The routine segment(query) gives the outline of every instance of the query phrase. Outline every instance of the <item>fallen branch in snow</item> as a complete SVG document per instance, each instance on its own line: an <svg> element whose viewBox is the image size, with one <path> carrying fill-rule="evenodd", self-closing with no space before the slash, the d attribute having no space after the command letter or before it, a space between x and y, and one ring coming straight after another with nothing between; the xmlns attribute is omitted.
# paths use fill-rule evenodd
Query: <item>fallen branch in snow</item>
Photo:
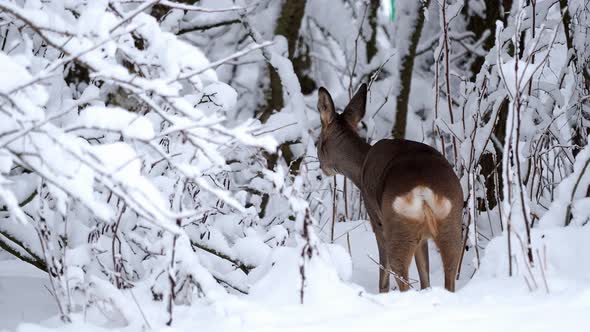
<svg viewBox="0 0 590 332"><path fill-rule="evenodd" d="M241 270L247 275L251 270L255 268L255 266L249 265L240 261L239 259L233 258L226 254L214 249L202 244L198 243L194 241L190 241L193 248L197 248L219 257L231 263Z"/></svg>
<svg viewBox="0 0 590 332"><path fill-rule="evenodd" d="M241 286L236 285L231 282L227 280L219 274L212 271L212 275L215 280L219 283L227 286L233 289L242 294L246 295L249 293L247 289L240 285Z"/></svg>
<svg viewBox="0 0 590 332"><path fill-rule="evenodd" d="M47 272L47 266L45 262L42 258L38 256L29 249L27 249L25 245L17 239L6 232L0 230L0 248L4 250L16 258L30 264L43 271L43 272ZM19 250L10 245L8 242L4 241L4 238L12 242L22 248L26 254L19 252Z"/></svg>
<svg viewBox="0 0 590 332"><path fill-rule="evenodd" d="M20 241L15 237L11 235L7 232L0 229L0 247L13 256L36 267L42 271L47 272L47 266L44 260L27 247L24 243ZM19 203L19 207L23 207L31 202L37 195L37 190L34 190L29 196ZM13 243L21 248L25 253L19 252L18 248L15 248L5 241L2 237ZM8 207L4 206L0 208L0 212L4 212L8 211Z"/></svg>

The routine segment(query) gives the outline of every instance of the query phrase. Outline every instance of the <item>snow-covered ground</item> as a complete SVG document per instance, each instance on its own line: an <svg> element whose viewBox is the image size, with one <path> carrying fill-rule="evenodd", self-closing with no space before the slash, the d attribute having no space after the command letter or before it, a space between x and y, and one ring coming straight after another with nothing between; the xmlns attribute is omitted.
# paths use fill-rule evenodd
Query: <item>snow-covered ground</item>
<svg viewBox="0 0 590 332"><path fill-rule="evenodd" d="M7 256L0 256L0 330L5 329L13 330L20 322L39 322L57 314L57 309L48 289L48 281L46 275L30 265L13 259Z"/></svg>
<svg viewBox="0 0 590 332"><path fill-rule="evenodd" d="M296 282L297 276L287 275L289 271L297 272L298 266L291 268L277 267L281 273L269 273L271 280L262 280L249 296L228 296L213 302L205 300L190 307L176 307L174 329L180 331L257 331L294 330L319 331L340 329L362 331L536 331L588 331L590 320L590 266L586 253L590 251L590 227L552 228L535 230L533 238L537 246L545 247L546 253L542 255L546 267L543 271L549 292L545 288L540 268L531 271L515 268L516 277L508 278L503 258L506 238L502 236L490 243L480 269L472 279L467 271L459 283L460 289L454 294L446 292L442 287L442 275L436 249L430 245L433 289L403 293L375 294L377 273L375 265L368 256L376 257L373 235L366 225L343 223L337 225L336 236L354 227L350 239L353 261L352 283L333 282L330 276L323 276L321 270L312 271L309 282L313 284L305 305L297 304L296 287L289 287L291 282ZM25 332L49 330L31 322L50 327L58 327L62 331L103 330L85 323L83 316L77 316L74 324L63 326L55 317L47 319L57 312L45 284L43 276L25 264L14 261L2 261L0 275L0 328ZM151 326L165 318L166 314L144 306L145 320L114 329L129 331L141 330L146 320ZM525 281L525 275L530 283L537 282L537 289L531 292ZM346 235L337 240L347 248ZM468 258L462 268L469 270L470 263ZM417 274L413 269L411 277L417 279Z"/></svg>

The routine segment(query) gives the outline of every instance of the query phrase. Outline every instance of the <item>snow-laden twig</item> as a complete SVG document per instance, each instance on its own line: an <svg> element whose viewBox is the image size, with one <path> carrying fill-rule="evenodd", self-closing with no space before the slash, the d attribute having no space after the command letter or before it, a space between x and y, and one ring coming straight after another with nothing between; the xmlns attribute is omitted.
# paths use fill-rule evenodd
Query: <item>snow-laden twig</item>
<svg viewBox="0 0 590 332"><path fill-rule="evenodd" d="M200 68L194 71L180 75L179 77L168 82L170 84L176 81L189 79L194 76L199 75L210 69L213 69L230 61L236 59L252 52L256 50L264 48L274 44L272 41L265 41L261 43L255 43L246 47L244 49L224 58L211 63L207 66L203 68Z"/></svg>

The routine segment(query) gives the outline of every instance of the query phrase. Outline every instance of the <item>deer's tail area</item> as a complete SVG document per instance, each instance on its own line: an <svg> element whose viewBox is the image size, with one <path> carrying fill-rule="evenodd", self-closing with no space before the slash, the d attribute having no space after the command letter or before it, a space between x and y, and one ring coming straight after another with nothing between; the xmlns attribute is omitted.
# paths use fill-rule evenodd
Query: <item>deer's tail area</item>
<svg viewBox="0 0 590 332"><path fill-rule="evenodd" d="M445 219L451 211L452 205L449 199L444 196L435 194L430 188L424 186L417 186L408 193L396 197L393 202L393 208L395 212L411 220L421 223L425 223L428 230L434 238L438 233L438 221Z"/></svg>

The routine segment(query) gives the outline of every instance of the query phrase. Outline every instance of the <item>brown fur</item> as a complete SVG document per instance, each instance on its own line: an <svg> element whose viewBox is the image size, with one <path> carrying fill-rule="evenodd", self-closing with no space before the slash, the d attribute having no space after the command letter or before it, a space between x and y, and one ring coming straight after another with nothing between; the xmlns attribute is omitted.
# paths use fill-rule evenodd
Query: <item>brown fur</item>
<svg viewBox="0 0 590 332"><path fill-rule="evenodd" d="M463 193L458 179L451 166L439 152L425 144L401 139L381 140L372 146L366 143L356 132L357 125L364 115L367 89L364 83L341 115L337 114L328 91L320 87L318 102L322 127L317 149L321 170L330 175L340 173L352 180L361 191L377 241L380 263L387 271L379 270L379 290L384 293L389 290L389 270L393 271L399 288L403 291L409 288L407 281L411 258L415 258L420 278L421 288L429 287L429 261L427 239L432 238L440 251L445 275L445 287L450 291L455 291L455 280L462 248L462 219Z"/></svg>

